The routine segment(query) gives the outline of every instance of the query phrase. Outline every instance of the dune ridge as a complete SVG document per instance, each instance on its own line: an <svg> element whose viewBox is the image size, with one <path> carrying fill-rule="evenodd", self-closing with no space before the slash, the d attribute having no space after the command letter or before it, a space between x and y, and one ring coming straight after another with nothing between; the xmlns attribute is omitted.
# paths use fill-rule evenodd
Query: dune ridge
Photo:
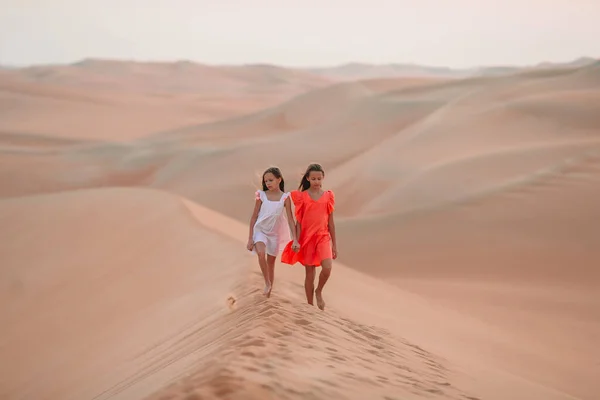
<svg viewBox="0 0 600 400"><path fill-rule="evenodd" d="M281 295L271 301L264 300L260 293L260 277L256 276L248 285L249 297L237 301L242 303L235 312L235 328L219 338L223 348L222 353L216 354L211 366L190 374L147 399L191 399L196 398L267 399L320 398L363 398L369 396L391 399L407 396L473 400L477 398L451 384L453 373L440 358L403 339L392 336L388 331L337 316L324 315L298 301L294 303ZM278 293L292 292L292 282L278 285Z"/></svg>
<svg viewBox="0 0 600 400"><path fill-rule="evenodd" d="M176 196L151 190L108 188L75 191L0 201L0 218L3 223L1 253L3 257L1 301L3 305L0 321L5 328L2 334L3 352L1 393L3 398L108 398L119 393L126 398L141 396L157 389L171 376L203 359L202 355L194 352L212 330L218 336L219 326L210 323L228 312L227 296L243 278L249 260L238 252L227 252L233 246L226 237L212 233L192 218ZM36 239L44 243L35 253L27 249ZM169 360L162 357L163 345L171 349ZM62 235L51 235L58 225ZM209 280L210 287L199 290Z"/></svg>
<svg viewBox="0 0 600 400"><path fill-rule="evenodd" d="M165 384L199 370L199 377L181 380L182 390L176 385L148 398L164 398L167 393L178 393L174 398L204 398L246 398L254 391L253 398L291 398L303 394L319 398L327 394L346 399L345 391L350 384L361 396L379 393L393 399L399 392L426 393L442 398L473 399L447 381L450 371L441 359L414 344L380 329L334 315L325 315L296 299L298 283L282 279L278 286L279 298L268 302L259 293L259 277L237 235L234 247L227 238L241 233L242 225L185 200L153 190L108 188L77 191L0 201L0 218L4 224L2 252L12 269L2 269L6 289L3 303L11 306L0 314L2 326L11 327L2 336L13 347L4 357L2 395L11 398L47 396L59 398L128 398L148 395ZM26 255L26 242L42 236L55 225L52 220L61 221L63 236L56 236L43 252ZM192 282L187 283L187 292L182 292L181 279L209 279L212 275L225 281L210 280L213 290L194 292ZM72 253L62 243L83 226L96 240L84 238L73 244L81 249ZM326 369L315 384L306 387L306 380L316 365ZM224 261L222 253L212 252L220 258L212 260L203 249L216 245L230 253ZM53 371L52 380L26 380L33 365L41 376ZM131 289L144 296L125 308L122 300ZM84 304L69 302L70 298L82 290L86 291ZM170 322L164 328L148 330L144 328L157 322L156 318ZM116 236L110 221L117 218L125 222ZM142 247L146 249L146 260L132 260ZM372 370L371 375L366 377L357 363L362 362ZM170 258L176 269L159 267ZM93 262L87 268L81 263L83 254ZM109 211L101 205L108 201L117 206ZM110 307L119 304L121 311L111 315ZM53 315L61 323L50 323L49 316ZM28 231L28 235L16 235L17 230ZM93 317L102 310L106 318ZM276 371L281 371L285 380L278 379ZM178 247L176 255L167 243ZM269 381L260 375L265 368ZM11 361L21 360L17 369ZM122 243L126 233L132 239ZM150 240L148 229L156 232ZM29 316L26 322L19 316L24 314ZM128 251L117 250L125 245Z"/></svg>
<svg viewBox="0 0 600 400"><path fill-rule="evenodd" d="M233 67L212 67L189 63L131 63L109 60L91 60L73 65L36 66L4 71L0 76L0 114L3 129L26 133L37 133L38 127L43 127L45 133L58 136L85 137L94 139L127 141L166 129L197 123L204 123L252 112L312 89L328 85L330 80L307 73L290 71L279 67L259 66Z"/></svg>

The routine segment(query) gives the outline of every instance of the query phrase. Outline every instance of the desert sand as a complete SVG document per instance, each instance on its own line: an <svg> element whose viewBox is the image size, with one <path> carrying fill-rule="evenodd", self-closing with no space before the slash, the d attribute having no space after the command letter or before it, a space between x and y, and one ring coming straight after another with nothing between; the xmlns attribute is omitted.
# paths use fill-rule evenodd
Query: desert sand
<svg viewBox="0 0 600 400"><path fill-rule="evenodd" d="M389 67L364 71L295 69L264 65L210 66L188 62L150 63L91 59L80 62L0 71L0 399L187 399L496 399L593 400L600 390L600 148L600 62L595 60L492 74L436 73L390 76ZM245 250L250 215L261 172L273 164L283 169L287 190L295 189L306 164L319 161L326 170L325 187L335 191L339 256L325 291L326 311L305 304L302 267L277 264L272 298L261 296L261 278L255 258Z"/></svg>

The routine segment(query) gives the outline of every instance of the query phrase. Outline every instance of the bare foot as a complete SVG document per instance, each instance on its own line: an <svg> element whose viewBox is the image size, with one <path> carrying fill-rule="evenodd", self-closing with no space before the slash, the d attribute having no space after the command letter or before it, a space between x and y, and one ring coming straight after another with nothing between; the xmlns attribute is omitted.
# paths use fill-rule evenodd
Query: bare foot
<svg viewBox="0 0 600 400"><path fill-rule="evenodd" d="M265 284L264 291L263 290L263 295L267 297L270 297L271 292L272 288L270 284Z"/></svg>
<svg viewBox="0 0 600 400"><path fill-rule="evenodd" d="M318 308L322 310L324 310L325 306L325 303L322 297L322 293L319 291L315 291L315 294Z"/></svg>

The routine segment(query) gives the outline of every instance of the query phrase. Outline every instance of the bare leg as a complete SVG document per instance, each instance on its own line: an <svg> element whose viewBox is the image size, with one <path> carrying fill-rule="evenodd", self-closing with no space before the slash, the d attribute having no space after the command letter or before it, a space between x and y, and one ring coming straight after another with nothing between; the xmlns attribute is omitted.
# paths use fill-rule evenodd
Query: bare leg
<svg viewBox="0 0 600 400"><path fill-rule="evenodd" d="M267 263L269 280L270 282L270 289L268 295L267 293L267 297L270 297L274 282L274 272L276 257L271 255L267 255L266 261Z"/></svg>
<svg viewBox="0 0 600 400"><path fill-rule="evenodd" d="M313 305L314 293L315 266L305 266L306 275L305 280L305 290L308 304Z"/></svg>
<svg viewBox="0 0 600 400"><path fill-rule="evenodd" d="M266 259L266 251L265 253L266 248L265 244L261 242L257 242L255 245L256 253L257 251L259 265L264 277L265 285L263 295L267 295L270 294L271 286L269 275L268 267Z"/></svg>
<svg viewBox="0 0 600 400"><path fill-rule="evenodd" d="M324 311L325 303L322 296L322 292L323 288L330 276L332 268L332 259L323 260L321 264L322 270L319 276L319 281L315 293L318 308Z"/></svg>

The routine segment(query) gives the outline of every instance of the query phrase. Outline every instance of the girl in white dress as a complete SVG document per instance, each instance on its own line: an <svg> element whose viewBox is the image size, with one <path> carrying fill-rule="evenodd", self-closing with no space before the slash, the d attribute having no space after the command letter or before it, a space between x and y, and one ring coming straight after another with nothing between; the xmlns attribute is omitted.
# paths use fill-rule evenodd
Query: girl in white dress
<svg viewBox="0 0 600 400"><path fill-rule="evenodd" d="M249 237L247 249L258 256L258 260L265 282L264 295L270 297L274 280L274 268L276 257L293 238L295 248L299 247L297 239L289 195L284 188L284 179L278 167L271 167L264 172L262 178L262 190L256 191L255 205L250 222Z"/></svg>

